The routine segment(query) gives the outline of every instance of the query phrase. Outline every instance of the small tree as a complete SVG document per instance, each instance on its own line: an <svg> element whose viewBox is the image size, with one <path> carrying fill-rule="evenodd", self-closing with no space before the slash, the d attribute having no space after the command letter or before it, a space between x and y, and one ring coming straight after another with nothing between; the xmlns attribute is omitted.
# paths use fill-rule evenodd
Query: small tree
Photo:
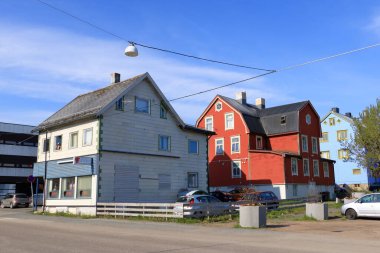
<svg viewBox="0 0 380 253"><path fill-rule="evenodd" d="M343 147L348 150L349 154L349 160L356 161L360 167L368 169L372 174L373 176L378 177L380 176L380 99L377 100L375 105L371 105L367 108L360 114L358 118L353 119L353 130L354 134L348 142L341 143Z"/></svg>

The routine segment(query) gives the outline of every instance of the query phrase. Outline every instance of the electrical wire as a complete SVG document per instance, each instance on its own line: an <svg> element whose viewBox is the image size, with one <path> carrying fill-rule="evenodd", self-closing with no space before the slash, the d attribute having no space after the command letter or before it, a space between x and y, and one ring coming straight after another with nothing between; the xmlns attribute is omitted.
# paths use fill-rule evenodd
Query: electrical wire
<svg viewBox="0 0 380 253"><path fill-rule="evenodd" d="M101 31L107 34L134 45L138 45L142 47L163 52L169 53L186 57L204 61L236 67L249 69L270 72L274 70L267 69L254 67L238 64L230 63L222 61L205 58L187 54L174 51L170 50L142 44L137 42L131 41L105 29L101 27L83 19L68 12L53 5L41 0L35 0L46 6L64 14L73 18L92 27Z"/></svg>

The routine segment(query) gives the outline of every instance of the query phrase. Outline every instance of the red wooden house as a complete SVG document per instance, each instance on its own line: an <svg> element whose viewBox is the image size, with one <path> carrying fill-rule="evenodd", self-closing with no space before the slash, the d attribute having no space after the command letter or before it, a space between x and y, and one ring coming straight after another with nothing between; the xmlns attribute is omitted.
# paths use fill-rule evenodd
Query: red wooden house
<svg viewBox="0 0 380 253"><path fill-rule="evenodd" d="M253 187L257 190L272 190L280 199L303 197L316 192L333 192L335 182L334 177L334 161L321 158L319 147L319 139L321 135L320 118L310 102L306 101L269 108L265 108L265 102L263 98L256 99L256 105L247 104L245 91L237 94L237 98L233 99L219 95L215 97L197 121L197 126L217 133L209 138L209 184L211 189L229 190L239 186Z"/></svg>

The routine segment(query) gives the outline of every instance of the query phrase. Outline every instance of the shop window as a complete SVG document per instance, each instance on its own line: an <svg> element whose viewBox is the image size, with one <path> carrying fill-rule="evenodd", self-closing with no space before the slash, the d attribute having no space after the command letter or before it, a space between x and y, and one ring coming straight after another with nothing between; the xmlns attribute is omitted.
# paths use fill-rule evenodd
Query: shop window
<svg viewBox="0 0 380 253"><path fill-rule="evenodd" d="M92 177L90 176L86 176L82 177L78 177L77 180L77 198L91 198L92 186Z"/></svg>
<svg viewBox="0 0 380 253"><path fill-rule="evenodd" d="M61 192L62 198L74 198L75 186L75 177L71 177L69 178L63 178L62 181L62 190Z"/></svg>

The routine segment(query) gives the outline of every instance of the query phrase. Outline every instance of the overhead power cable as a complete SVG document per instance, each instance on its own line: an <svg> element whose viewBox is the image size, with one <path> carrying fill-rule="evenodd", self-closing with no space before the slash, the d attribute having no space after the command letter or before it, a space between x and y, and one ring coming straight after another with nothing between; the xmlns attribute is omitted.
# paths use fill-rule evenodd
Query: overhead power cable
<svg viewBox="0 0 380 253"><path fill-rule="evenodd" d="M45 5L46 6L62 13L77 20L90 26L107 34L115 37L126 42L146 48L163 52L169 53L186 57L204 61L220 64L237 67L242 68L256 70L270 72L274 70L267 69L254 67L238 64L230 63L222 61L205 58L192 55L174 51L167 49L160 48L143 44L129 40L105 29L88 21L81 18L70 13L51 4L41 0L35 0Z"/></svg>
<svg viewBox="0 0 380 253"><path fill-rule="evenodd" d="M288 66L274 70L253 67L237 64L225 62L204 58L191 55L174 51L146 45L131 41L126 39L99 26L92 23L72 14L53 5L41 0L35 0L51 8L75 19L92 27L101 31L124 41L130 43L143 47L160 51L174 54L182 56L196 59L215 63L227 65L249 69L253 69L258 70L267 71L267 73L262 74L234 82L201 91L169 100L170 101L174 101L190 97L208 92L251 80L264 76L305 66L311 64L328 60L338 57L369 49L380 46L380 43L378 43L363 47L340 53L316 59L293 65Z"/></svg>

